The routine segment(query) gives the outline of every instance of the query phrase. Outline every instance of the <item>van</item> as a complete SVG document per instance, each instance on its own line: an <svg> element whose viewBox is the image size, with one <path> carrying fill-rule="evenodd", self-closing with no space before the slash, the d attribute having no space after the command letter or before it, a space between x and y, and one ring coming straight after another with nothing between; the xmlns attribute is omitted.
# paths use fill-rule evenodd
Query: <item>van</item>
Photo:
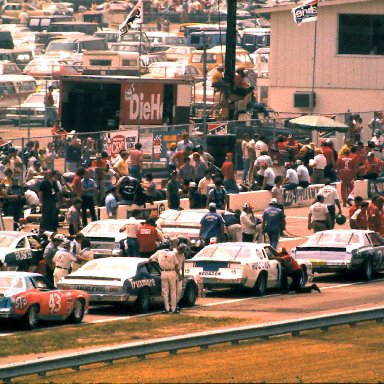
<svg viewBox="0 0 384 384"><path fill-rule="evenodd" d="M83 75L120 75L139 76L147 71L141 60L140 54L137 52L102 51L97 51L95 52L85 52L83 55Z"/></svg>
<svg viewBox="0 0 384 384"><path fill-rule="evenodd" d="M51 40L62 38L76 38L84 36L86 36L85 34L77 32L37 32L39 33L35 33L35 50L42 53L48 45Z"/></svg>
<svg viewBox="0 0 384 384"><path fill-rule="evenodd" d="M54 22L69 22L74 21L74 20L73 16L55 15L51 16L30 16L28 20L28 28L32 31L41 32L45 30L46 31L50 24Z"/></svg>
<svg viewBox="0 0 384 384"><path fill-rule="evenodd" d="M193 24L195 25L190 25L185 27L185 36L187 40L188 38L188 37L191 33L196 32L218 31L220 29L226 33L226 26L221 25L217 24Z"/></svg>
<svg viewBox="0 0 384 384"><path fill-rule="evenodd" d="M14 49L14 45L12 35L10 31L0 31L0 49Z"/></svg>
<svg viewBox="0 0 384 384"><path fill-rule="evenodd" d="M187 39L187 45L193 47L197 49L204 49L204 44L207 49L220 45L226 45L226 28L222 31L214 31L194 32L190 33ZM236 45L241 46L241 39L239 35L237 35L236 40Z"/></svg>
<svg viewBox="0 0 384 384"><path fill-rule="evenodd" d="M241 46L250 53L254 53L257 49L270 46L270 28L245 28L242 32Z"/></svg>
<svg viewBox="0 0 384 384"><path fill-rule="evenodd" d="M20 69L24 69L27 64L33 59L33 53L31 50L27 49L0 49L0 61L9 61L15 63L19 66Z"/></svg>
<svg viewBox="0 0 384 384"><path fill-rule="evenodd" d="M100 29L100 26L96 23L82 22L77 21L73 22L53 22L48 26L47 31L50 32L79 32L84 33L91 36Z"/></svg>
<svg viewBox="0 0 384 384"><path fill-rule="evenodd" d="M209 71L221 64L225 64L225 58L226 46L217 46L210 49L206 50L206 55L207 71ZM241 48L236 48L236 60L235 65L238 67L253 68L254 65L247 51ZM194 65L201 71L203 71L204 61L204 50L196 50L191 52L189 56L188 63Z"/></svg>
<svg viewBox="0 0 384 384"><path fill-rule="evenodd" d="M77 53L81 53L87 51L104 51L109 49L105 40L101 38L97 38L89 36L83 36L83 37L68 39L56 39L51 41L48 45L46 49L46 54L59 54L71 56Z"/></svg>
<svg viewBox="0 0 384 384"><path fill-rule="evenodd" d="M186 37L186 27L192 26L201 25L201 23L183 23L179 25L179 29L177 33L179 37Z"/></svg>
<svg viewBox="0 0 384 384"><path fill-rule="evenodd" d="M0 75L0 103L2 107L8 107L17 104L21 104L30 94L34 93L37 87L36 80L32 76L11 74L9 75ZM1 109L0 114L5 113L5 109Z"/></svg>

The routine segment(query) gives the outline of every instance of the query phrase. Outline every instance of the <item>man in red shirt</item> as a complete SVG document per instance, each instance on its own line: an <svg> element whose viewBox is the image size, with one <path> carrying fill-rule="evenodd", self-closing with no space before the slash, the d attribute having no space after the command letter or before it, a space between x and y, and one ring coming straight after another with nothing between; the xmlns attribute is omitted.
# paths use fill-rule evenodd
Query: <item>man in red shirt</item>
<svg viewBox="0 0 384 384"><path fill-rule="evenodd" d="M367 213L368 217L368 229L369 229L376 232L380 234L384 234L383 221L383 215L382 211L383 207L383 201L380 195L374 195L371 200L371 202L368 207Z"/></svg>
<svg viewBox="0 0 384 384"><path fill-rule="evenodd" d="M367 156L367 160L365 162L365 178L368 179L377 179L383 166L384 166L384 162L376 158L373 152L369 152Z"/></svg>
<svg viewBox="0 0 384 384"><path fill-rule="evenodd" d="M143 152L141 149L143 144L139 143L135 143L135 148L129 151L130 162L129 171L129 175L137 179L141 182L141 177L142 177L141 173L143 164Z"/></svg>
<svg viewBox="0 0 384 384"><path fill-rule="evenodd" d="M349 209L349 220L351 220L351 218L356 211L361 208L361 203L363 202L363 198L360 196L356 196L354 199L354 203Z"/></svg>
<svg viewBox="0 0 384 384"><path fill-rule="evenodd" d="M73 179L71 186L73 194L77 197L81 197L83 193L82 180L85 174L85 168L80 167L76 172L76 173Z"/></svg>
<svg viewBox="0 0 384 384"><path fill-rule="evenodd" d="M189 157L191 153L191 149L188 147L184 148L186 149L177 152L173 155L172 160L178 171L184 163L184 159L187 157Z"/></svg>
<svg viewBox="0 0 384 384"><path fill-rule="evenodd" d="M335 174L336 164L335 155L333 150L329 144L328 142L322 142L321 147L323 154L327 161L327 164L324 170L324 176L325 178L329 178L331 181L335 179Z"/></svg>
<svg viewBox="0 0 384 384"><path fill-rule="evenodd" d="M356 210L356 212L351 216L350 221L350 227L353 229L364 229L364 230L368 229L368 219L367 212L369 204L370 203L362 201L360 208Z"/></svg>
<svg viewBox="0 0 384 384"><path fill-rule="evenodd" d="M348 195L352 192L353 188L354 181L356 177L357 170L356 169L356 164L354 160L350 156L350 149L345 149L342 155L337 162L337 169L338 173L341 183L341 193L343 202L343 206L346 207L347 203Z"/></svg>
<svg viewBox="0 0 384 384"><path fill-rule="evenodd" d="M226 153L226 158L222 166L221 170L223 174L223 185L228 193L239 193L239 189L236 183L234 171L233 158L233 154L231 153Z"/></svg>
<svg viewBox="0 0 384 384"><path fill-rule="evenodd" d="M156 218L150 217L146 219L145 223L141 225L138 229L137 233L137 237L139 245L140 255L142 257L149 257L157 250L158 246L161 241L161 237L156 227Z"/></svg>

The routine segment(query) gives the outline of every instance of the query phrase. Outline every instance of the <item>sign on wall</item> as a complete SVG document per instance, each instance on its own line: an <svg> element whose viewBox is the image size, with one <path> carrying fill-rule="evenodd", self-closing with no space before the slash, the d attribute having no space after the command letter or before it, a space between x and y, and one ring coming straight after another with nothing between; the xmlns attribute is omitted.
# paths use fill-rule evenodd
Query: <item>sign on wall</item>
<svg viewBox="0 0 384 384"><path fill-rule="evenodd" d="M384 178L380 178L376 180L368 180L368 196L370 199L373 195L377 194L383 196L384 194Z"/></svg>
<svg viewBox="0 0 384 384"><path fill-rule="evenodd" d="M129 150L133 148L138 139L138 130L126 130L122 131L105 133L104 142L105 149L108 153L111 158L112 159L116 158L120 151L124 149L128 149Z"/></svg>
<svg viewBox="0 0 384 384"><path fill-rule="evenodd" d="M306 206L310 205L314 202L319 191L324 185L310 185L309 187L305 188L298 187L296 190L284 190L284 207L293 207Z"/></svg>

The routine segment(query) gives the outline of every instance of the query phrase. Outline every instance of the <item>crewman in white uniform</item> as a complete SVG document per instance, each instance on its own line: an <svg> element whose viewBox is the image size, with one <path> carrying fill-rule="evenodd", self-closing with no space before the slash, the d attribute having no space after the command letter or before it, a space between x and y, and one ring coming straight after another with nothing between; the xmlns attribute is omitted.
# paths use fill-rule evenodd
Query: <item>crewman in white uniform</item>
<svg viewBox="0 0 384 384"><path fill-rule="evenodd" d="M331 225L331 217L327 206L324 202L324 195L317 195L316 200L314 204L310 206L308 218L308 230L313 229L314 233L325 230L330 229Z"/></svg>
<svg viewBox="0 0 384 384"><path fill-rule="evenodd" d="M62 278L70 273L71 263L74 259L70 251L71 242L66 239L61 244L58 250L53 258L53 262L55 266L53 277L54 277L54 285L57 289L58 281Z"/></svg>
<svg viewBox="0 0 384 384"><path fill-rule="evenodd" d="M168 249L163 249L158 251L148 259L148 263L150 263L157 260L161 269L161 274L162 294L165 308L163 312L167 314L171 313L176 314L180 312L177 309L177 280L180 276L178 260L175 252Z"/></svg>

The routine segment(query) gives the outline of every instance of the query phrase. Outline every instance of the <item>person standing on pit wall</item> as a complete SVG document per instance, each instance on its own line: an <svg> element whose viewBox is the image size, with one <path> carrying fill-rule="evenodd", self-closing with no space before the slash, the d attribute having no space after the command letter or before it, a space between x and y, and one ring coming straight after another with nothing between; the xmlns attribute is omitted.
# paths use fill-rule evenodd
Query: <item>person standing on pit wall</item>
<svg viewBox="0 0 384 384"><path fill-rule="evenodd" d="M331 185L331 181L329 179L325 179L324 182L325 182L325 186L323 187L318 191L318 195L320 195L324 197L324 203L327 205L328 211L330 215L331 220L330 227L327 229L333 229L334 227L336 214L336 210L335 206L339 207L338 208L338 213L342 213L342 209L340 204L339 197L338 193L335 187Z"/></svg>
<svg viewBox="0 0 384 384"><path fill-rule="evenodd" d="M224 177L223 184L224 187L227 192L235 194L239 193L239 189L236 183L234 168L233 159L233 154L231 153L226 153L226 158L222 166L221 171Z"/></svg>
<svg viewBox="0 0 384 384"><path fill-rule="evenodd" d="M242 151L243 166L242 179L242 183L246 183L247 181L248 174L250 169L250 156L249 152L250 144L250 138L248 133L243 134L243 140L241 145Z"/></svg>
<svg viewBox="0 0 384 384"><path fill-rule="evenodd" d="M129 151L130 164L129 168L129 172L130 176L135 178L139 180L141 182L142 177L143 157L142 144L140 143L135 143L135 148Z"/></svg>
<svg viewBox="0 0 384 384"><path fill-rule="evenodd" d="M141 225L139 220L137 220L140 214L139 210L132 210L132 216L128 219L126 224L120 228L119 232L124 232L125 230L127 234L127 238L126 240L127 244L126 251L126 256L133 257L140 257L139 244L137 235L140 225Z"/></svg>
<svg viewBox="0 0 384 384"><path fill-rule="evenodd" d="M308 228L309 230L313 229L314 233L326 230L331 228L331 217L326 204L324 204L324 195L317 195L315 203L310 206L308 218Z"/></svg>
<svg viewBox="0 0 384 384"><path fill-rule="evenodd" d="M327 160L322 151L323 150L319 148L315 150L316 155L314 158L312 163L310 163L313 169L312 178L312 184L323 184L324 180L324 176L325 168L327 165Z"/></svg>
<svg viewBox="0 0 384 384"><path fill-rule="evenodd" d="M315 283L308 287L304 287L301 285L301 281L303 274L302 268L294 258L289 254L285 248L282 248L281 252L280 252L273 258L281 263L282 271L281 281L281 285L282 293L288 293L290 288L298 293L310 293L314 290L321 293L320 289ZM288 286L288 277L292 277L292 282L291 287Z"/></svg>
<svg viewBox="0 0 384 384"><path fill-rule="evenodd" d="M268 235L269 241L272 247L276 249L278 245L281 233L285 227L285 217L282 210L277 207L277 200L273 197L270 202L268 207L264 210L263 214L262 229L262 233Z"/></svg>
<svg viewBox="0 0 384 384"><path fill-rule="evenodd" d="M222 185L222 180L220 179L215 179L214 184L216 186L209 191L208 195L207 206L211 205L210 204L210 203L214 203L217 208L220 209L224 209L227 207L228 203L228 195L226 190Z"/></svg>
<svg viewBox="0 0 384 384"><path fill-rule="evenodd" d="M52 174L52 170L46 170L44 179L40 185L39 192L38 194L42 212L42 215L40 223L40 232L49 231L56 232L58 223L57 221L58 209L57 205L59 204L58 199L59 191L56 183L53 179Z"/></svg>
<svg viewBox="0 0 384 384"><path fill-rule="evenodd" d="M200 222L200 229L199 238L204 241L206 245L210 244L211 238L216 238L218 243L221 241L224 233L224 228L225 224L224 220L221 215L216 212L217 208L215 203L210 203L208 207L209 211L208 213L204 215Z"/></svg>
<svg viewBox="0 0 384 384"><path fill-rule="evenodd" d="M81 166L82 149L81 145L78 139L74 137L69 144L66 153L66 166L68 171L71 172L76 172L76 170Z"/></svg>
<svg viewBox="0 0 384 384"><path fill-rule="evenodd" d="M176 170L171 172L171 177L167 184L167 189L166 194L168 205L168 209L172 209L177 210L180 208L180 184L178 181L178 173Z"/></svg>
<svg viewBox="0 0 384 384"><path fill-rule="evenodd" d="M55 266L53 277L54 277L54 286L57 288L59 280L70 273L71 264L73 260L73 257L70 251L70 246L71 244L69 240L65 239L61 244L58 249L58 250L52 260Z"/></svg>
<svg viewBox="0 0 384 384"><path fill-rule="evenodd" d="M354 180L356 179L357 171L357 165L350 155L349 149L345 149L342 155L338 158L337 165L337 170L339 178L341 182L341 192L343 204L343 208L347 206L347 202L348 196L353 190L354 184Z"/></svg>
<svg viewBox="0 0 384 384"><path fill-rule="evenodd" d="M178 314L179 312L177 308L177 278L181 279L181 276L179 268L178 260L175 252L168 249L163 249L158 251L148 259L147 264L157 260L161 269L161 276L162 294L164 302L164 309L163 313L167 314L171 313L174 314Z"/></svg>

